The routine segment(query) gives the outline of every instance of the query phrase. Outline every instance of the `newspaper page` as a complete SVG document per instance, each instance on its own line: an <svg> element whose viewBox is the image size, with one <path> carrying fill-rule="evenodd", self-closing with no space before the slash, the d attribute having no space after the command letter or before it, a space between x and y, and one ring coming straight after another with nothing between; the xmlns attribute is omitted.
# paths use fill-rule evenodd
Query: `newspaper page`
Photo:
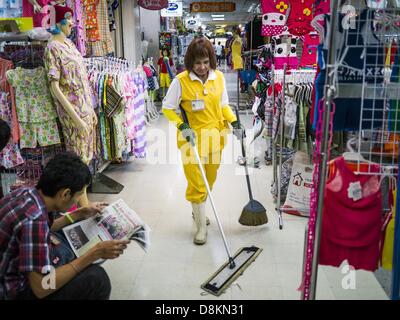
<svg viewBox="0 0 400 320"><path fill-rule="evenodd" d="M135 211L128 207L124 201L121 199L106 207L100 214L95 217L84 220L64 228L63 231L68 241L76 256L79 257L83 255L98 243L102 241L113 240L130 239L136 241L142 249L147 252L150 245L150 237L149 235L150 229L137 214Z"/></svg>

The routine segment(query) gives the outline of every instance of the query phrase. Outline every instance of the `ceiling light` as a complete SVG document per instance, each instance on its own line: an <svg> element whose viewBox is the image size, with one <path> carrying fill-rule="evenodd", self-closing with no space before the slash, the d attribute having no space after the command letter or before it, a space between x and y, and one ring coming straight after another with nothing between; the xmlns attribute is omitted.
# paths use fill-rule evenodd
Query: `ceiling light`
<svg viewBox="0 0 400 320"><path fill-rule="evenodd" d="M222 21L226 19L222 18L214 18L211 20L216 21Z"/></svg>
<svg viewBox="0 0 400 320"><path fill-rule="evenodd" d="M213 18L217 18L224 17L224 14L217 14L219 15L212 14L211 17Z"/></svg>

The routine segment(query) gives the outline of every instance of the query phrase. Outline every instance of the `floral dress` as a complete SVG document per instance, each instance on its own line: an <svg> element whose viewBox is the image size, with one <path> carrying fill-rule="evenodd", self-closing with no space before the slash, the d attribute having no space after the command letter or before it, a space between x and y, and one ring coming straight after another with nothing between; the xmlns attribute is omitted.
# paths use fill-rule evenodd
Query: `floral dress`
<svg viewBox="0 0 400 320"><path fill-rule="evenodd" d="M92 160L95 148L95 132L93 104L91 93L91 88L89 83L84 61L82 56L75 46L73 42L67 39L62 43L57 41L53 41L49 43L45 51L45 64L47 71L49 82L58 81L60 89L73 107L78 116L88 125L90 129L88 135L81 132L76 128L74 123L60 102L54 96L58 115L62 126L66 147L67 149L75 152L87 165Z"/></svg>
<svg viewBox="0 0 400 320"><path fill-rule="evenodd" d="M56 145L61 143L56 119L57 115L48 85L45 69L41 67L34 69L24 69L20 67L13 70L9 70L6 75L10 85L15 88L16 102L16 106L20 131L20 148L36 148L37 145L44 146Z"/></svg>

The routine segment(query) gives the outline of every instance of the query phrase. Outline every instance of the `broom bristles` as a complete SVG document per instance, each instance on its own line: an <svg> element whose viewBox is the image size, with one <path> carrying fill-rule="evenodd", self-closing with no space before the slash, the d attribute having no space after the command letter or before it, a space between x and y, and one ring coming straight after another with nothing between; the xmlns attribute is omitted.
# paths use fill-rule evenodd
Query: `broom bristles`
<svg viewBox="0 0 400 320"><path fill-rule="evenodd" d="M243 211L239 219L239 223L246 226L259 226L268 223L268 218L266 212L256 212L258 213Z"/></svg>

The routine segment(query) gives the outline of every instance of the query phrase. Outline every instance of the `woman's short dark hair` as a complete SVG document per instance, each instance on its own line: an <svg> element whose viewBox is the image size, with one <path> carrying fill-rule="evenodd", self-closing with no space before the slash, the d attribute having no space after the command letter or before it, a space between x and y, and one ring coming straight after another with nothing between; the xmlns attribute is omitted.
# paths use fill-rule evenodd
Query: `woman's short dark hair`
<svg viewBox="0 0 400 320"><path fill-rule="evenodd" d="M37 189L41 190L45 196L54 197L61 189L70 189L73 196L77 192L81 191L84 187L89 185L91 181L91 173L87 165L76 154L68 152L63 152L58 154L52 159L48 163L44 169L39 181L37 185Z"/></svg>
<svg viewBox="0 0 400 320"><path fill-rule="evenodd" d="M7 122L1 119L0 120L0 152L6 146L10 139L11 135L11 130Z"/></svg>
<svg viewBox="0 0 400 320"><path fill-rule="evenodd" d="M217 64L215 52L211 43L206 37L198 37L193 40L190 44L187 50L184 61L186 68L189 72L193 70L193 66L196 59L201 58L209 58L210 64L211 69L215 70L217 68Z"/></svg>

